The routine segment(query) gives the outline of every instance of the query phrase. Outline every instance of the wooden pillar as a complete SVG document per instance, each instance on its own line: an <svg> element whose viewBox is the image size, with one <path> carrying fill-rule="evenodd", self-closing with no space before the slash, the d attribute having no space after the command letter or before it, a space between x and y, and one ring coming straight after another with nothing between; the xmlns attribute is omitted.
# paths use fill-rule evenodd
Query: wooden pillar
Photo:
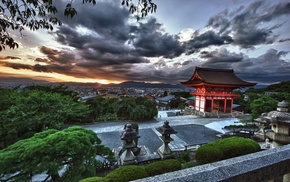
<svg viewBox="0 0 290 182"><path fill-rule="evenodd" d="M199 111L201 111L201 95L199 98Z"/></svg>
<svg viewBox="0 0 290 182"><path fill-rule="evenodd" d="M212 100L211 104L211 108L210 112L212 112L214 107L214 98L212 98L211 102Z"/></svg>
<svg viewBox="0 0 290 182"><path fill-rule="evenodd" d="M206 97L204 97L204 112L206 112Z"/></svg>
<svg viewBox="0 0 290 182"><path fill-rule="evenodd" d="M224 102L224 113L226 113L226 103L227 99L225 97Z"/></svg>
<svg viewBox="0 0 290 182"><path fill-rule="evenodd" d="M233 98L231 96L231 103L230 112L232 112L233 102Z"/></svg>

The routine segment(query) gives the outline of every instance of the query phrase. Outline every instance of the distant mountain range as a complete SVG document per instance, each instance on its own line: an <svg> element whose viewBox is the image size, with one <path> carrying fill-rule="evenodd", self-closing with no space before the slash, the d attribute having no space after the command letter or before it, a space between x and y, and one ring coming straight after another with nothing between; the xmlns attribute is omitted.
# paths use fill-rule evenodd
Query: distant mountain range
<svg viewBox="0 0 290 182"><path fill-rule="evenodd" d="M50 82L42 80L33 79L29 78L9 78L5 77L7 78L0 78L0 85L8 85L15 86L15 87L19 85L30 85L34 84L45 85L56 85L63 84L68 86L83 87L114 87L133 88L187 88L189 87L185 87L180 84L174 84L158 83L154 83L140 82L130 81L124 82L117 84L112 83L110 84L92 83L71 82Z"/></svg>
<svg viewBox="0 0 290 182"><path fill-rule="evenodd" d="M140 82L130 81L126 81L128 82L123 82L119 84L111 84L103 85L101 86L110 87L115 87L132 88L187 88L185 87L180 84L173 84L157 83L152 83Z"/></svg>

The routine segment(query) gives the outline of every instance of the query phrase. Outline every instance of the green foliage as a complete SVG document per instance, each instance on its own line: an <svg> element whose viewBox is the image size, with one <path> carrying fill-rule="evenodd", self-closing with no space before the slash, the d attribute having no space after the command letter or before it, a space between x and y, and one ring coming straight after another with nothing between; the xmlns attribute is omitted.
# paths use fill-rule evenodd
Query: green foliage
<svg viewBox="0 0 290 182"><path fill-rule="evenodd" d="M252 119L258 118L262 113L271 112L269 111L276 110L277 106L277 105L279 101L272 97L274 96L270 95L263 95L258 98L254 100L253 101L250 105L251 111L251 115Z"/></svg>
<svg viewBox="0 0 290 182"><path fill-rule="evenodd" d="M140 179L147 177L148 177L148 175L144 168L136 165L130 165L126 166L123 166L116 169L109 173L106 177L111 182L125 182L133 180Z"/></svg>
<svg viewBox="0 0 290 182"><path fill-rule="evenodd" d="M0 112L5 110L12 106L14 103L17 97L19 97L19 93L14 89L12 89L0 88Z"/></svg>
<svg viewBox="0 0 290 182"><path fill-rule="evenodd" d="M200 164L204 164L218 161L226 159L243 155L259 151L261 149L259 144L253 140L240 137L229 137L231 138L221 139L216 141L205 145L198 148L196 152L195 153L195 157L196 161Z"/></svg>
<svg viewBox="0 0 290 182"><path fill-rule="evenodd" d="M108 182L110 181L106 178L104 177L100 177L96 176L95 177L91 177L87 178L81 180L80 182Z"/></svg>
<svg viewBox="0 0 290 182"><path fill-rule="evenodd" d="M212 144L209 144L199 147L195 153L195 160L200 164L204 164L218 161L223 159L223 154L220 148L219 148Z"/></svg>
<svg viewBox="0 0 290 182"><path fill-rule="evenodd" d="M101 97L98 97L90 99L85 103L91 108L91 115L94 120L104 121L105 120L119 120L134 120L151 119L156 116L158 112L156 108L156 102L148 99L144 97L125 97L121 99L114 98L106 99Z"/></svg>
<svg viewBox="0 0 290 182"><path fill-rule="evenodd" d="M197 166L200 165L194 160L184 163L182 163L182 169L185 169Z"/></svg>
<svg viewBox="0 0 290 182"><path fill-rule="evenodd" d="M10 93L11 94L5 101L5 108L0 111L1 118L0 123L0 141L4 142L5 147L14 142L22 138L28 133L39 132L48 129L52 128L59 129L62 127L63 123L72 118L80 118L84 117L88 114L90 110L86 105L75 100L71 96L63 95L59 94L59 93L35 89L30 90L24 90L16 94Z"/></svg>
<svg viewBox="0 0 290 182"><path fill-rule="evenodd" d="M175 158L182 163L187 162L189 162L191 160L192 156L192 155L189 150L186 150L181 153L176 155L175 154Z"/></svg>
<svg viewBox="0 0 290 182"><path fill-rule="evenodd" d="M68 96L75 100L76 102L79 98L79 97L78 93L74 91L69 89L68 87L63 84L60 84L56 86L52 86L50 85L46 86L38 85L33 84L33 85L25 87L23 90L26 91L38 90L46 92L55 93L57 93L63 96Z"/></svg>
<svg viewBox="0 0 290 182"><path fill-rule="evenodd" d="M262 93L267 92L265 91L270 92L275 92L284 93L282 92L289 93L290 95L290 80L288 81L282 82L275 84L269 85L268 87L261 89L256 89L257 92Z"/></svg>
<svg viewBox="0 0 290 182"><path fill-rule="evenodd" d="M283 82L276 84L269 85L268 87L260 89L250 88L244 92L244 93L238 90L235 90L234 92L241 95L241 97L237 98L234 102L242 106L245 106L246 110L248 110L251 112L253 112L251 120L257 118L260 114L265 112L269 112L269 108L270 109L276 110L275 109L277 105L274 104L269 101L271 105L267 105L270 104L262 100L273 99L277 101L275 102L280 102L284 100L288 102L290 102L290 81L285 81L287 82ZM272 92L271 95L266 95L266 92ZM247 95L248 99L249 100L244 100L245 95L246 97ZM253 105L253 102L257 102L255 103ZM266 110L261 110L264 109Z"/></svg>
<svg viewBox="0 0 290 182"><path fill-rule="evenodd" d="M0 151L0 180L7 180L16 181L26 179L30 176L30 178L35 175L43 173L53 178L53 180L68 181L76 181L86 177L95 175L95 171L97 164L96 155L113 155L111 151L102 145L101 146L101 141L93 131L84 129L83 127L76 126L60 131L53 129L48 130L36 134L30 138L21 140ZM63 169L63 174L60 176L58 172Z"/></svg>
<svg viewBox="0 0 290 182"><path fill-rule="evenodd" d="M149 174L147 175L152 176L165 173L174 171L182 169L181 168L181 164L178 160L174 159L168 159L166 160L154 162L145 166L145 171Z"/></svg>

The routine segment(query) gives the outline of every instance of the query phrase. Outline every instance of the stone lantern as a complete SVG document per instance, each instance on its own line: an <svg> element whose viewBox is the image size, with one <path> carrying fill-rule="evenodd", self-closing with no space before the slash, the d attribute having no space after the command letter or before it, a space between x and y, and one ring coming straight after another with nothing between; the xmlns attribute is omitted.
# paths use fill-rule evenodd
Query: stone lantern
<svg viewBox="0 0 290 182"><path fill-rule="evenodd" d="M163 159L168 158L172 158L172 152L168 145L173 140L170 136L171 134L175 134L177 133L174 129L169 126L169 122L167 121L165 121L163 126L156 128L157 131L160 132L162 136L160 137L163 143L163 144L157 151L157 152L160 156Z"/></svg>
<svg viewBox="0 0 290 182"><path fill-rule="evenodd" d="M271 119L271 129L272 129L274 133L273 138L273 143L274 147L283 145L288 144L290 144L290 114L288 111L289 103L285 101L283 101L278 103L278 106L276 111L272 111L268 113L268 115Z"/></svg>
<svg viewBox="0 0 290 182"><path fill-rule="evenodd" d="M136 139L140 138L136 132L132 129L132 125L130 124L126 124L126 128L125 129L121 134L121 138L123 145L124 152L122 153L120 157L121 161L121 165L123 165L136 164L137 162L135 155L134 155L132 150L135 148L136 148L136 142L135 144Z"/></svg>

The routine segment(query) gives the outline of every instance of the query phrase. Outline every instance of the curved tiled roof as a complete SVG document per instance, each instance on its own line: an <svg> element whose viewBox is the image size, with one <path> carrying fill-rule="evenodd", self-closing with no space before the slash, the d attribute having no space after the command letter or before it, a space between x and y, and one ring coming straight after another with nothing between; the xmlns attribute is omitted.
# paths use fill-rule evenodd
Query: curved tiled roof
<svg viewBox="0 0 290 182"><path fill-rule="evenodd" d="M250 87L256 85L256 83L247 82L242 80L236 76L233 70L234 69L218 69L208 68L196 67L195 71L193 75L189 80L185 82L181 82L182 85L192 85L190 86L197 85L203 83L209 84L228 85L243 87Z"/></svg>

